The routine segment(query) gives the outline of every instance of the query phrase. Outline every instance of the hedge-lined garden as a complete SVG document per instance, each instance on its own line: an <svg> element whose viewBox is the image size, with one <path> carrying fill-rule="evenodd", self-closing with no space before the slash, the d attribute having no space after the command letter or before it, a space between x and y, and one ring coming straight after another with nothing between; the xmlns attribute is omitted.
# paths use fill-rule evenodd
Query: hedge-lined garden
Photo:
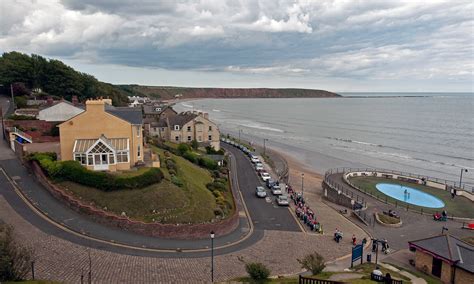
<svg viewBox="0 0 474 284"><path fill-rule="evenodd" d="M55 179L72 181L79 184L96 188L105 191L110 191L128 189L143 188L152 184L161 182L164 176L160 169L156 168L150 168L139 175L130 176L124 175L115 175L104 172L98 172L89 170L76 161L57 161L56 153L36 153L29 156L29 160L34 160L38 162L43 170L45 170L48 176Z"/></svg>

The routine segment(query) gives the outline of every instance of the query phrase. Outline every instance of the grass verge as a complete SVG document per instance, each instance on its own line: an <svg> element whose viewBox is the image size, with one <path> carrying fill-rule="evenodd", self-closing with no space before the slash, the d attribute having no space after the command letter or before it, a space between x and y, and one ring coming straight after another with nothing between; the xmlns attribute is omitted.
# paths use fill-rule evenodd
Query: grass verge
<svg viewBox="0 0 474 284"><path fill-rule="evenodd" d="M451 194L447 191L426 186L402 181L375 177L353 177L349 179L351 183L360 188L364 192L368 193L392 204L396 204L402 208L406 208L408 204L409 208L419 211L423 209L423 212L433 213L442 211L443 209L447 211L449 216L463 217L470 218L474 218L474 209L473 202L462 196L458 196L453 199L451 198ZM388 196L377 190L376 185L379 183L389 183L401 185L414 188L437 197L445 203L445 208L434 209L425 207L422 207L406 203Z"/></svg>
<svg viewBox="0 0 474 284"><path fill-rule="evenodd" d="M398 219L394 217L389 216L385 214L376 213L380 221L386 224L396 224L400 223L400 219Z"/></svg>

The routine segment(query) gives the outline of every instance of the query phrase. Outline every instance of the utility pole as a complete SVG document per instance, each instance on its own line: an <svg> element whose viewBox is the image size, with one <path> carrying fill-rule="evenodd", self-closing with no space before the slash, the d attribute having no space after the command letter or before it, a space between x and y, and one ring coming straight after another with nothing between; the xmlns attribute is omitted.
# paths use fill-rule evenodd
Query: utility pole
<svg viewBox="0 0 474 284"><path fill-rule="evenodd" d="M13 88L13 84L10 84L11 98L12 103L14 110L15 108L14 95Z"/></svg>
<svg viewBox="0 0 474 284"><path fill-rule="evenodd" d="M302 192L302 193L301 197L304 198L304 173L301 174L302 180L301 188Z"/></svg>
<svg viewBox="0 0 474 284"><path fill-rule="evenodd" d="M269 139L265 138L263 140L264 144L263 142L264 149L264 153L263 153L265 157L266 155L266 141L269 141L267 140Z"/></svg>
<svg viewBox="0 0 474 284"><path fill-rule="evenodd" d="M459 187L461 190L462 186L462 182L463 172L466 172L467 174L468 170L463 168L461 169L460 178Z"/></svg>

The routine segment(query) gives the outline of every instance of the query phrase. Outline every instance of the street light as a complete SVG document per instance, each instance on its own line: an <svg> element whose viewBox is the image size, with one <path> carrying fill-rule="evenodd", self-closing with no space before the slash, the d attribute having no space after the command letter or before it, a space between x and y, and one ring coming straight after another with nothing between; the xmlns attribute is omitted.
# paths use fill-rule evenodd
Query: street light
<svg viewBox="0 0 474 284"><path fill-rule="evenodd" d="M441 234L444 234L444 231L448 231L449 229L447 227L443 226L442 229Z"/></svg>
<svg viewBox="0 0 474 284"><path fill-rule="evenodd" d="M268 141L268 139L266 138L263 139L264 153L263 153L265 157L266 155L266 141Z"/></svg>
<svg viewBox="0 0 474 284"><path fill-rule="evenodd" d="M461 168L460 178L459 187L460 188L462 188L462 180L463 172L466 172L467 174L468 170L467 169Z"/></svg>
<svg viewBox="0 0 474 284"><path fill-rule="evenodd" d="M211 242L211 281L213 284L214 280L214 259L213 261L214 255L214 251L213 253L214 245L214 239L215 235L214 231L212 231L210 232Z"/></svg>
<svg viewBox="0 0 474 284"><path fill-rule="evenodd" d="M302 199L304 196L304 173L301 174L302 182L301 186L302 194Z"/></svg>
<svg viewBox="0 0 474 284"><path fill-rule="evenodd" d="M239 129L239 145L241 142L241 135L242 129Z"/></svg>

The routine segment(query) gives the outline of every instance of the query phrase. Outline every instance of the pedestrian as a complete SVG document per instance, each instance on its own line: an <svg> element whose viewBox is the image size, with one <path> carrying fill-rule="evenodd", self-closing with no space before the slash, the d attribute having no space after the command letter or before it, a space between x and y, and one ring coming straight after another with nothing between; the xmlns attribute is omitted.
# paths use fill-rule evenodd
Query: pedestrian
<svg viewBox="0 0 474 284"><path fill-rule="evenodd" d="M376 252L377 250L377 242L375 239L372 244L372 252Z"/></svg>
<svg viewBox="0 0 474 284"><path fill-rule="evenodd" d="M362 244L364 247L367 242L367 238L365 236L362 240Z"/></svg>
<svg viewBox="0 0 474 284"><path fill-rule="evenodd" d="M352 236L352 245L355 246L356 244L356 238L354 234Z"/></svg>

